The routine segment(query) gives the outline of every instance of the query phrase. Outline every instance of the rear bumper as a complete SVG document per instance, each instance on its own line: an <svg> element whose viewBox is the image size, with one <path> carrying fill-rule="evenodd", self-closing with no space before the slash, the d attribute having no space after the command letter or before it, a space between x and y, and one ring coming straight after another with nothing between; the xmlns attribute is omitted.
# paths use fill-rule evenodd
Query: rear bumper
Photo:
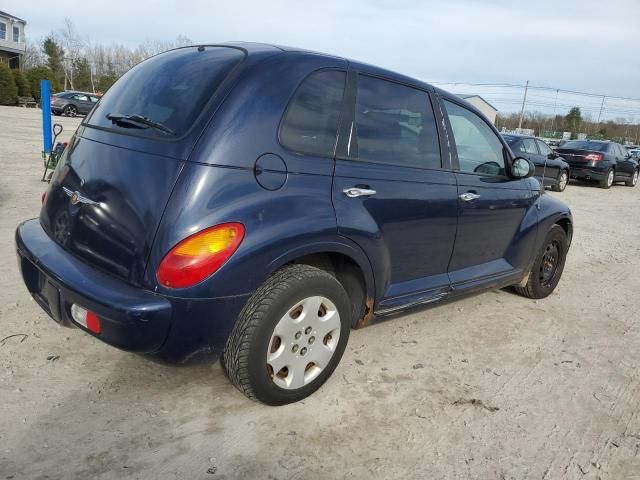
<svg viewBox="0 0 640 480"><path fill-rule="evenodd" d="M205 354L210 360L218 357L248 296L227 297L210 299L186 299L162 296L130 285L96 269L71 255L48 236L36 218L18 225L15 236L19 267L25 284L31 295L52 319L63 326L75 326L109 344L122 349L139 353L156 354L169 361L181 362L198 354ZM94 334L73 321L69 310L74 303L94 312L102 319L102 330L100 334Z"/></svg>
<svg viewBox="0 0 640 480"><path fill-rule="evenodd" d="M603 169L587 168L583 167L571 166L570 169L570 176L573 178L588 178L597 180L601 180L605 178L609 168Z"/></svg>

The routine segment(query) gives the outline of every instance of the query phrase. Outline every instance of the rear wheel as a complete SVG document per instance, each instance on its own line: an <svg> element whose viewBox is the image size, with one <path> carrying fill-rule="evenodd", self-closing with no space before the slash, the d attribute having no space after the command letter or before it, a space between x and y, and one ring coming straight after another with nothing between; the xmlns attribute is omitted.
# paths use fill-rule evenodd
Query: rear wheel
<svg viewBox="0 0 640 480"><path fill-rule="evenodd" d="M605 176L599 181L599 184L600 188L608 189L613 185L615 176L615 173L613 169L609 169L609 170Z"/></svg>
<svg viewBox="0 0 640 480"><path fill-rule="evenodd" d="M518 286L514 287L515 291L520 294L529 298L539 299L544 298L552 293L558 284L564 268L568 246L567 236L563 228L558 225L554 225L548 233L529 274L527 284L523 287Z"/></svg>
<svg viewBox="0 0 640 480"><path fill-rule="evenodd" d="M553 186L553 190L559 192L560 192L564 191L567 185L569 180L569 176L568 171L562 169L558 175L556 185Z"/></svg>
<svg viewBox="0 0 640 480"><path fill-rule="evenodd" d="M66 116L73 117L77 116L78 112L77 108L73 105L67 105L64 109L64 113Z"/></svg>
<svg viewBox="0 0 640 480"><path fill-rule="evenodd" d="M348 295L336 278L323 270L306 265L288 265L275 273L254 293L245 306L224 349L222 360L223 366L233 384L249 397L270 405L281 405L301 400L314 392L328 379L339 362L348 341L352 310Z"/></svg>
<svg viewBox="0 0 640 480"><path fill-rule="evenodd" d="M629 180L625 182L626 186L633 187L637 184L638 181L639 171L640 170L636 169L633 174L632 178Z"/></svg>

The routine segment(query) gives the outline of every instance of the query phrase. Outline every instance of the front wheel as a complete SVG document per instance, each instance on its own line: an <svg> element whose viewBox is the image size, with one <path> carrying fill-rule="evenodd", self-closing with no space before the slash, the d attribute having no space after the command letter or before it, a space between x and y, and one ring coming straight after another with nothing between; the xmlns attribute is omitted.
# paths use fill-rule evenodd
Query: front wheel
<svg viewBox="0 0 640 480"><path fill-rule="evenodd" d="M515 291L520 294L529 298L538 299L545 298L553 292L559 281L564 268L568 246L568 242L567 235L562 227L558 225L554 225L547 234L542 248L534 262L526 284L523 288L519 286L514 287Z"/></svg>
<svg viewBox="0 0 640 480"><path fill-rule="evenodd" d="M636 169L633 174L632 178L629 180L625 182L626 186L633 187L637 184L638 181L639 171L640 170Z"/></svg>
<svg viewBox="0 0 640 480"><path fill-rule="evenodd" d="M561 170L557 178L557 181L555 186L554 184L553 190L559 192L563 192L565 189L568 183L569 179L569 175L567 171L565 170Z"/></svg>
<svg viewBox="0 0 640 480"><path fill-rule="evenodd" d="M606 175L600 180L599 184L600 188L607 189L608 189L613 185L615 176L615 173L613 169L609 169Z"/></svg>
<svg viewBox="0 0 640 480"><path fill-rule="evenodd" d="M251 297L243 309L227 342L222 357L223 366L231 382L248 397L270 405L281 405L299 401L312 394L328 379L340 360L345 349L350 331L352 309L348 295L336 278L323 270L306 265L296 264L284 267L272 275Z"/></svg>

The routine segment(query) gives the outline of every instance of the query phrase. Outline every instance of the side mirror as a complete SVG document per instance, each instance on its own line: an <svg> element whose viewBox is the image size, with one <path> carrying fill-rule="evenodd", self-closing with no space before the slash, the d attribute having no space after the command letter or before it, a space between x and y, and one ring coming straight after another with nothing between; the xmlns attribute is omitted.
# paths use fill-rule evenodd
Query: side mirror
<svg viewBox="0 0 640 480"><path fill-rule="evenodd" d="M522 179L527 178L533 176L535 170L535 166L530 161L523 157L516 157L512 163L511 173L513 178Z"/></svg>
<svg viewBox="0 0 640 480"><path fill-rule="evenodd" d="M554 151L553 151L548 155L548 159L555 159L559 157L559 154Z"/></svg>

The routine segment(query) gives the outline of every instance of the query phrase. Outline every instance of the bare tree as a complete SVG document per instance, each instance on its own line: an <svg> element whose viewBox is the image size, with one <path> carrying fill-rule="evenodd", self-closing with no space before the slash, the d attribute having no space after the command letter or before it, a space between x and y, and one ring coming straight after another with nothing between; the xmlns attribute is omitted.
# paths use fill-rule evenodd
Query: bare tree
<svg viewBox="0 0 640 480"><path fill-rule="evenodd" d="M59 39L65 51L65 56L64 67L65 75L64 88L67 89L67 79L72 90L74 89L73 78L73 66L80 56L83 47L83 43L71 19L67 17L64 21L63 26L58 33Z"/></svg>
<svg viewBox="0 0 640 480"><path fill-rule="evenodd" d="M40 47L42 43L42 39L36 43L27 38L25 52L21 64L21 70L28 70L40 66L44 65L46 62L46 57L43 53Z"/></svg>

